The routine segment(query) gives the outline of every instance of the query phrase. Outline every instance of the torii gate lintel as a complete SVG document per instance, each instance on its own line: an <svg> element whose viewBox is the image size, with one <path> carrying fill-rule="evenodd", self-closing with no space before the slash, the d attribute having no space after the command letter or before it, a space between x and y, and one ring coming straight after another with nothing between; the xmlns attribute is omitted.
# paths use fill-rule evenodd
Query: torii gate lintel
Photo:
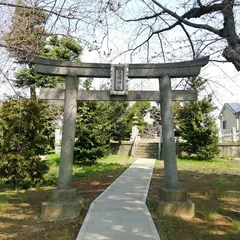
<svg viewBox="0 0 240 240"><path fill-rule="evenodd" d="M66 61L58 60L48 59L41 57L34 56L29 58L32 63L36 65L36 71L39 73L49 75L56 75L60 76L75 75L79 77L106 78L110 78L110 74L111 64L95 63L74 63ZM128 78L158 78L167 75L171 78L189 77L196 76L200 73L201 68L207 64L209 60L209 56L189 61L177 62L173 63L141 64L129 64L129 71Z"/></svg>

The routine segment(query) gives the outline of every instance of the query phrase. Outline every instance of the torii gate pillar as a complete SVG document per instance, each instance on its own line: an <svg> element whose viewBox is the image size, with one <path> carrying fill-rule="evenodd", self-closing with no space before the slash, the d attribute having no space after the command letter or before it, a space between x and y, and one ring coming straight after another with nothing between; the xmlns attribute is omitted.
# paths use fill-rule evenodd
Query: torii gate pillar
<svg viewBox="0 0 240 240"><path fill-rule="evenodd" d="M161 112L162 125L163 143L164 174L164 179L165 187L160 189L160 198L158 203L157 212L163 215L169 215L181 217L186 218L190 218L194 217L195 213L195 204L187 198L187 194L184 190L180 189L179 190L178 181L177 161L176 154L176 147L174 135L174 128L172 108L171 83L171 78L166 75L159 79Z"/></svg>
<svg viewBox="0 0 240 240"><path fill-rule="evenodd" d="M63 129L62 142L61 153L58 184L58 190L70 189L72 185L72 176L73 152L75 141L76 122L77 108L78 85L79 81L77 77L69 75L66 79L66 87L65 91L64 110Z"/></svg>
<svg viewBox="0 0 240 240"><path fill-rule="evenodd" d="M73 158L75 139L76 120L77 110L78 85L79 81L77 76L72 75L68 75L66 79L66 83L64 105L64 118L61 153L59 170L58 185L57 189L53 190L51 194L51 202L44 202L42 205L42 214L40 218L41 221L52 221L78 217L82 208L83 204L83 198L76 198L76 189L72 188L72 174Z"/></svg>
<svg viewBox="0 0 240 240"><path fill-rule="evenodd" d="M178 187L178 176L176 158L176 151L174 135L174 128L172 108L171 84L171 79L167 76L163 76L163 77L159 79L161 102L160 100L161 108L162 131L163 137L163 154L164 164L165 174L164 172L165 187L169 189L177 189Z"/></svg>

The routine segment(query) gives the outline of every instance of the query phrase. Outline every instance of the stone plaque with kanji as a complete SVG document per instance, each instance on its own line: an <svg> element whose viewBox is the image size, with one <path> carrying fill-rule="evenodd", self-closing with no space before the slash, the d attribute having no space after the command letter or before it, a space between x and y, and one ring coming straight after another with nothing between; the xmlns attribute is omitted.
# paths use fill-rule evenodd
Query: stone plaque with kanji
<svg viewBox="0 0 240 240"><path fill-rule="evenodd" d="M129 73L128 65L126 64L118 64L116 65L111 65L111 80L110 91L110 95L127 95L128 91L128 71Z"/></svg>

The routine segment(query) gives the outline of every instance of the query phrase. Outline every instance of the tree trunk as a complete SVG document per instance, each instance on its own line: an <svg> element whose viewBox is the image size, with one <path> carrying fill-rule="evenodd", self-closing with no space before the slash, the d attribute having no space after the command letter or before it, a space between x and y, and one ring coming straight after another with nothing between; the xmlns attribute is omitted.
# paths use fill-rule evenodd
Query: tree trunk
<svg viewBox="0 0 240 240"><path fill-rule="evenodd" d="M226 47L223 52L223 56L227 61L232 62L235 67L238 70L236 71L240 71L240 44L237 44L237 45L233 47L229 46Z"/></svg>
<svg viewBox="0 0 240 240"><path fill-rule="evenodd" d="M30 86L30 97L32 100L36 100L36 88L35 84L34 84Z"/></svg>
<svg viewBox="0 0 240 240"><path fill-rule="evenodd" d="M14 187L15 191L17 191L18 193L19 189L19 180L16 178L14 178L13 182L14 180Z"/></svg>
<svg viewBox="0 0 240 240"><path fill-rule="evenodd" d="M223 15L224 19L224 27L221 31L221 32L220 36L224 37L227 41L229 46L225 47L225 48L223 52L223 56L227 61L232 62L235 67L239 72L240 70L240 39L236 31L236 27L235 26L236 22L234 16L233 9L234 1L232 0L224 0L223 2L224 6L221 11Z"/></svg>

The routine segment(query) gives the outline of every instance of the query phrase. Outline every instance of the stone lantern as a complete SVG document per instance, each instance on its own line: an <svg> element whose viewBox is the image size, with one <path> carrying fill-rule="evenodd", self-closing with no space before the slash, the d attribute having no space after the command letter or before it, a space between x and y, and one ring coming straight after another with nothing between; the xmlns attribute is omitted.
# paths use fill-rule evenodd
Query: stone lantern
<svg viewBox="0 0 240 240"><path fill-rule="evenodd" d="M131 137L132 140L135 140L141 138L137 135L139 134L139 130L137 124L138 126L138 117L135 115L133 118L133 123Z"/></svg>

